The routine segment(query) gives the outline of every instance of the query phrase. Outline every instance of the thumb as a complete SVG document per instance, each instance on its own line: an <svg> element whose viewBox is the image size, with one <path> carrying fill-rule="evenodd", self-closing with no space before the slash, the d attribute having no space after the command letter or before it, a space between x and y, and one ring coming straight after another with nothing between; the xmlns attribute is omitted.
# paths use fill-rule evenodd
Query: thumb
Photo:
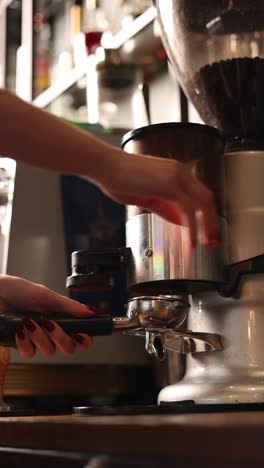
<svg viewBox="0 0 264 468"><path fill-rule="evenodd" d="M41 312L60 312L75 316L87 316L92 315L95 313L93 308L90 309L85 305L61 295L40 284L36 284L24 279L10 276L0 276L0 296L3 301L10 306L22 310L29 310Z"/></svg>

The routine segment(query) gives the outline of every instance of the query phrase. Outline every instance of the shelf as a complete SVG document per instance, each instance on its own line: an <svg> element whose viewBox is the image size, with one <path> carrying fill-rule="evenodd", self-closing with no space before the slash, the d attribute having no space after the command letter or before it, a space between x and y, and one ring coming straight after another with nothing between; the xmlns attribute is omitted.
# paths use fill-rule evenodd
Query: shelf
<svg viewBox="0 0 264 468"><path fill-rule="evenodd" d="M127 27L123 29L113 37L108 46L108 48L117 49L123 46L127 41L135 36L156 19L156 7L150 7L143 13L133 21Z"/></svg>
<svg viewBox="0 0 264 468"><path fill-rule="evenodd" d="M41 93L38 97L33 100L33 104L37 107L41 108L45 108L66 91L85 75L87 68L87 63L83 63L85 64L81 67L77 67L71 70L64 79L58 80L51 86Z"/></svg>
<svg viewBox="0 0 264 468"><path fill-rule="evenodd" d="M58 80L32 101L34 105L40 108L45 108L72 86L86 74L87 66L86 62L83 66L72 69L64 79ZM150 7L136 19L132 21L130 25L125 28L115 35L108 43L108 48L115 49L121 48L126 42L134 37L154 21L156 17L156 11L155 7Z"/></svg>

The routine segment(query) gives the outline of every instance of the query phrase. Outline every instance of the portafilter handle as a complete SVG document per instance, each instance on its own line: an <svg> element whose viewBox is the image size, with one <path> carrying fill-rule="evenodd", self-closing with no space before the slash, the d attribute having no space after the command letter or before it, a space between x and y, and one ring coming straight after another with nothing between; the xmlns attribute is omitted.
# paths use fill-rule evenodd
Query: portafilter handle
<svg viewBox="0 0 264 468"><path fill-rule="evenodd" d="M72 335L80 333L84 333L93 336L103 336L112 334L114 327L114 319L108 314L99 314L94 316L84 317L74 317L67 315L62 315L55 312L45 314L45 317L57 323L67 334ZM31 311L20 310L7 313L0 314L0 346L13 347L17 346L15 338L17 329L19 329L24 325L23 316L33 320L41 327L42 325L42 318L39 313Z"/></svg>
<svg viewBox="0 0 264 468"><path fill-rule="evenodd" d="M153 298L137 298L129 302L129 310L131 310L131 315L122 317L113 317L108 314L99 314L87 317L75 317L55 312L51 312L44 314L48 319L56 322L67 334L72 335L79 333L84 333L93 336L101 336L110 335L115 331L120 332L128 331L134 329L145 329L148 324L152 325L156 323L159 327L163 324L170 326L170 319L174 319L173 323L176 324L175 319L175 313L177 322L182 321L182 313L178 314L183 308L173 301L161 299L153 301ZM33 320L40 326L42 325L42 317L38 312L21 310L13 310L12 312L0 314L0 345L5 346L16 347L16 342L15 337L17 329L24 325L23 316ZM133 309L130 309L131 304ZM139 305L142 308L138 309Z"/></svg>
<svg viewBox="0 0 264 468"><path fill-rule="evenodd" d="M57 313L49 313L45 315L48 319L56 322L67 334L72 335L79 333L83 333L93 336L103 336L110 335L114 332L120 332L132 334L145 337L146 341L146 351L150 354L154 354L158 359L162 360L165 356L165 350L168 349L185 354L196 352L215 351L219 351L223 349L221 338L219 335L210 333L197 333L187 330L176 329L182 324L183 317L188 313L182 312L184 306L181 301L177 302L175 298L168 299L164 297L140 297L130 301L129 311L130 315L122 317L113 317L108 314L102 314L86 317L74 317ZM16 331L24 325L23 317L25 316L33 320L40 326L42 325L42 318L39 313L31 311L14 311L11 313L6 313L0 314L0 346L12 347L16 347Z"/></svg>

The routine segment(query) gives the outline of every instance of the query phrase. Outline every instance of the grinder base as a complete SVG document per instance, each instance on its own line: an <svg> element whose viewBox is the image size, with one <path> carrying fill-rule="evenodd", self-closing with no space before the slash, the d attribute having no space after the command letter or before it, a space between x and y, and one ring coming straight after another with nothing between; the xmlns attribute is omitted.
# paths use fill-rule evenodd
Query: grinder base
<svg viewBox="0 0 264 468"><path fill-rule="evenodd" d="M191 306L188 316L187 327L198 332L205 331L220 334L223 344L223 351L193 353L186 356L186 371L184 377L177 383L176 375L171 375L170 379L171 385L163 389L159 395L159 401L173 401L192 400L196 403L203 404L256 403L264 401L264 358L263 349L264 307L263 292L264 274L248 274L241 279L240 287L236 297L225 298L216 293L208 292L195 294L190 302Z"/></svg>
<svg viewBox="0 0 264 468"><path fill-rule="evenodd" d="M160 403L164 403L171 404L171 402L180 403L182 399L192 400L199 406L217 406L256 405L263 404L264 398L264 381L259 379L242 382L228 382L203 382L199 381L195 382L195 380L187 378L176 384L168 386L161 391L158 399Z"/></svg>

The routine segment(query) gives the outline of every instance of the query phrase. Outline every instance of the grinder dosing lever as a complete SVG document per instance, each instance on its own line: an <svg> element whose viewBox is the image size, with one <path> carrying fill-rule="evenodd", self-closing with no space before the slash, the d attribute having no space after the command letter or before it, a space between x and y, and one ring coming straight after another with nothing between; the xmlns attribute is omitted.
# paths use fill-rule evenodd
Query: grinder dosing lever
<svg viewBox="0 0 264 468"><path fill-rule="evenodd" d="M48 318L55 321L67 334L85 333L91 336L99 336L110 335L114 332L121 332L146 337L146 349L148 353L153 354L159 359L165 358L165 349L171 349L181 353L198 352L214 350L222 350L222 345L220 337L218 335L206 333L196 333L179 329L185 320L189 309L189 304L176 297L170 296L153 296L151 297L140 297L131 299L128 303L127 316L113 318L107 314L101 314L90 317L82 317L78 318L59 314L60 313L48 313ZM22 317L26 316L34 320L41 326L41 317L39 313L28 311L13 311L15 312L4 314L0 314L0 346L16 347L15 336L17 327L23 325L23 321Z"/></svg>

